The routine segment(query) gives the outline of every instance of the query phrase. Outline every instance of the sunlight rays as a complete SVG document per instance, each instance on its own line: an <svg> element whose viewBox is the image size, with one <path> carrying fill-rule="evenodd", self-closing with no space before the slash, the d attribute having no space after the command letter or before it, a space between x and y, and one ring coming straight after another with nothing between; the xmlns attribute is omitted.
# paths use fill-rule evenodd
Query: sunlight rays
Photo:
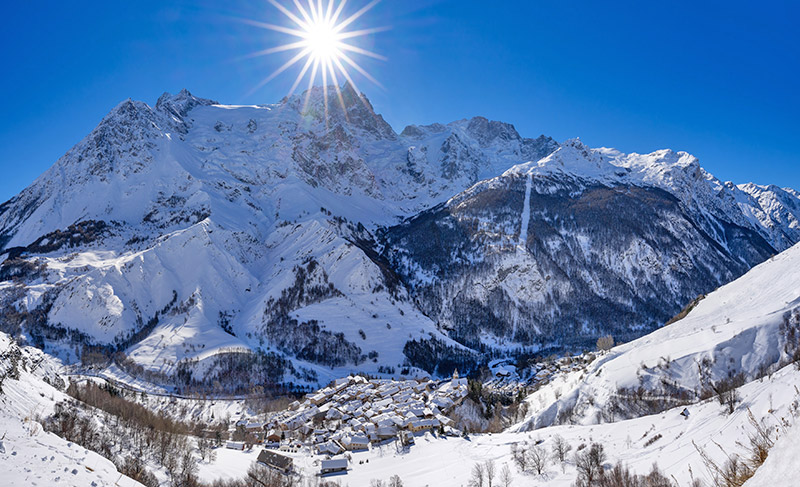
<svg viewBox="0 0 800 487"><path fill-rule="evenodd" d="M296 50L300 51L261 81L251 90L250 95L284 72L296 65L303 65L289 91L289 97L296 91L305 77L309 74L308 91L304 102L303 111L307 108L311 90L318 76L322 79L325 114L327 120L328 110L328 80L333 81L338 101L345 109L345 103L339 84L340 79L345 80L358 92L355 82L348 71L349 67L371 82L383 86L352 57L358 55L385 61L384 56L350 43L351 40L388 30L389 26L348 30L346 29L373 8L381 0L373 0L349 16L345 16L346 0L295 0L288 6L278 0L266 0L291 22L287 26L248 20L243 20L250 25L288 35L293 38L290 42L249 54L244 58L250 58Z"/></svg>

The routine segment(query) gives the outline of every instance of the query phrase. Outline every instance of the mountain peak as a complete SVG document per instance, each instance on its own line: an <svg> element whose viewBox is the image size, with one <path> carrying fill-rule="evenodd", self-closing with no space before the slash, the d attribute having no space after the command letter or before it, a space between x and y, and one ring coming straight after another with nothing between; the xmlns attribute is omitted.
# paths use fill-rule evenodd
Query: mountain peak
<svg viewBox="0 0 800 487"><path fill-rule="evenodd" d="M325 104L327 98L327 123L333 125L357 127L379 139L395 140L397 136L391 126L385 121L381 115L376 113L365 93L358 93L350 82L346 82L342 87L332 86L322 87L316 86L299 95L294 96L286 100L286 104L292 107L304 116L320 121L326 120L326 111Z"/></svg>
<svg viewBox="0 0 800 487"><path fill-rule="evenodd" d="M467 132L477 140L480 144L484 146L498 139L503 141L520 140L521 137L513 125L508 123L490 120L481 116L476 116L468 121L466 127Z"/></svg>
<svg viewBox="0 0 800 487"><path fill-rule="evenodd" d="M163 93L159 98L155 107L156 110L182 121L183 117L192 109L197 106L205 106L218 104L218 102L208 99L200 98L193 95L184 87L181 91L174 95L167 92Z"/></svg>

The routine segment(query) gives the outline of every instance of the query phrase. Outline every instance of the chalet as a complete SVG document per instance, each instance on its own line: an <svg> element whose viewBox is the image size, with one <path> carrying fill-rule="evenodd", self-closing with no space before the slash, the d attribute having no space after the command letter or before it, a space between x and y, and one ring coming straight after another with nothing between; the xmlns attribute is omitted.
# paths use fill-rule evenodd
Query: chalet
<svg viewBox="0 0 800 487"><path fill-rule="evenodd" d="M313 395L309 398L309 399L311 403L315 405L319 405L327 401L328 396L321 392L318 393Z"/></svg>
<svg viewBox="0 0 800 487"><path fill-rule="evenodd" d="M288 474L293 468L293 461L290 457L266 450L262 450L257 459L258 462L275 469Z"/></svg>
<svg viewBox="0 0 800 487"><path fill-rule="evenodd" d="M335 455L340 453L344 450L339 444L334 441L327 441L317 445L317 452L322 455Z"/></svg>
<svg viewBox="0 0 800 487"><path fill-rule="evenodd" d="M320 475L323 475L340 472L346 472L348 467L348 463L347 459L340 459L322 460L320 467Z"/></svg>
<svg viewBox="0 0 800 487"><path fill-rule="evenodd" d="M369 441L368 437L364 434L350 434L352 435L347 435L342 438L341 443L344 448L351 451L363 450L368 449Z"/></svg>
<svg viewBox="0 0 800 487"><path fill-rule="evenodd" d="M449 426L452 422L453 421L449 418L440 414L438 414L434 417L439 421L441 425L445 426Z"/></svg>
<svg viewBox="0 0 800 487"><path fill-rule="evenodd" d="M376 434L379 440L389 439L395 437L397 433L397 428L394 426L381 426L376 429Z"/></svg>
<svg viewBox="0 0 800 487"><path fill-rule="evenodd" d="M265 437L265 441L273 443L276 443L281 441L283 437L283 433L281 431L275 430L271 430L269 431L268 431Z"/></svg>
<svg viewBox="0 0 800 487"><path fill-rule="evenodd" d="M432 419L418 419L411 421L408 425L409 429L414 432L418 432L432 429L440 425L440 421L434 418Z"/></svg>
<svg viewBox="0 0 800 487"><path fill-rule="evenodd" d="M441 409L448 409L454 406L454 401L446 396L441 397L436 397L432 399L431 403L437 406Z"/></svg>
<svg viewBox="0 0 800 487"><path fill-rule="evenodd" d="M326 418L326 419L333 420L338 420L343 418L343 416L342 412L335 408L331 408L327 411Z"/></svg>

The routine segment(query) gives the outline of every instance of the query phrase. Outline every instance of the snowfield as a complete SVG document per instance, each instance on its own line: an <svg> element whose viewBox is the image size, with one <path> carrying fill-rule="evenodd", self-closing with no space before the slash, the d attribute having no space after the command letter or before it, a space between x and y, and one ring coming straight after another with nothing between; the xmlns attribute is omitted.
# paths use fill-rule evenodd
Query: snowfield
<svg viewBox="0 0 800 487"><path fill-rule="evenodd" d="M655 389L663 379L673 382L686 391L698 391L703 385L698 367L705 359L711 380L718 380L740 372L751 377L761 370L773 370L780 361L786 359L785 340L779 330L786 314L800 307L800 253L800 245L796 245L753 269L741 278L706 296L682 319L641 338L617 347L591 364L583 379L567 378L564 383L554 384L536 393L529 401L540 405L522 428L538 428L552 424L560 411L577 406L577 421L586 424L597 423L599 412L620 387ZM557 386L563 397L553 402L553 390ZM539 402L538 395L547 398Z"/></svg>

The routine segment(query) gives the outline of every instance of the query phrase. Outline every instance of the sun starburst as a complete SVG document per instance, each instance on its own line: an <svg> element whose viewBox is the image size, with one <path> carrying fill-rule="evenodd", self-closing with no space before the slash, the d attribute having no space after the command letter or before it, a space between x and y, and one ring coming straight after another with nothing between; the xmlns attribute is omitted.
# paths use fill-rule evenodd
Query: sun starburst
<svg viewBox="0 0 800 487"><path fill-rule="evenodd" d="M381 60L386 60L383 56L353 44L351 40L389 29L384 27L347 30L351 25L377 4L381 0L374 0L348 16L344 15L347 0L339 0L338 4L333 0L307 0L305 6L301 0L292 0L293 6L288 7L276 0L267 0L289 20L290 26L278 25L253 21L246 21L252 25L285 34L293 38L291 42L253 53L248 57L261 56L282 52L297 51L297 53L263 80L252 90L253 92L294 66L302 62L302 66L289 92L290 97L308 74L308 88L304 106L304 111L307 106L312 87L318 78L322 80L324 104L327 120L328 106L328 84L329 80L334 84L339 102L345 107L340 88L340 76L357 90L356 84L348 69L352 69L368 80L381 87L379 82L356 61L359 55Z"/></svg>

